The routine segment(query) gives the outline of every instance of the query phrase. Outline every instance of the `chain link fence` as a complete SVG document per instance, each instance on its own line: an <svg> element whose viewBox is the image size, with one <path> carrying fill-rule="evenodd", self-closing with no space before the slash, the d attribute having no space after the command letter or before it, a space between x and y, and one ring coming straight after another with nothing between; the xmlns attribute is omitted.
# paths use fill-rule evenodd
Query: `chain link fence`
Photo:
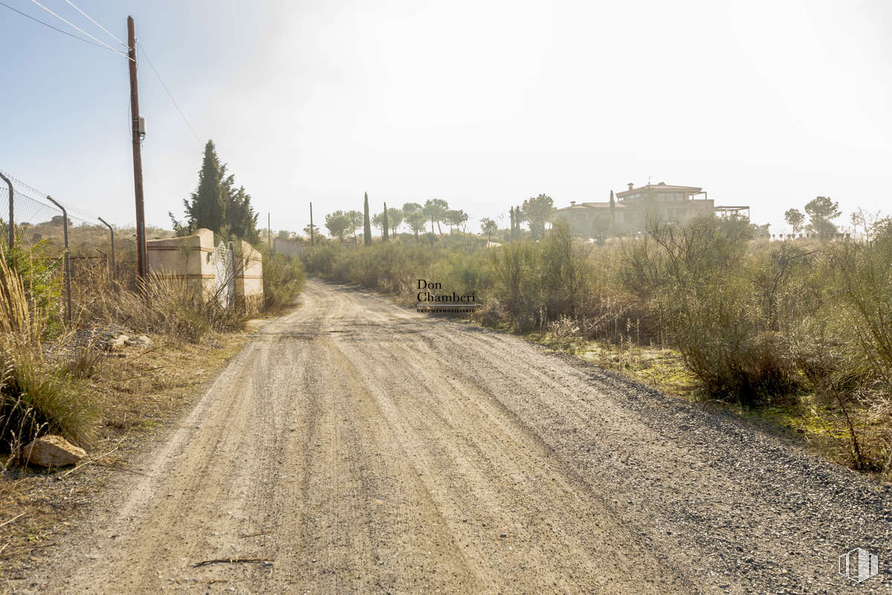
<svg viewBox="0 0 892 595"><path fill-rule="evenodd" d="M33 264L36 260L48 266L26 266L32 277L25 282L44 284L61 282L66 316L70 318L97 288L135 285L137 245L134 228L119 228L109 225L101 217L90 214L46 194L5 172L0 174L0 219L0 241L7 247L11 240L16 254ZM10 209L10 183L12 187L12 208Z"/></svg>

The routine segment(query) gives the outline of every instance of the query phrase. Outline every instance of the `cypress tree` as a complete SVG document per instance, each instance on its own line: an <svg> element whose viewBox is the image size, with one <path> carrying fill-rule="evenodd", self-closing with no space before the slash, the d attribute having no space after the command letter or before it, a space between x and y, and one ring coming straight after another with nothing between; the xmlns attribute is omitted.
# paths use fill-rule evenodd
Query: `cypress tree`
<svg viewBox="0 0 892 595"><path fill-rule="evenodd" d="M383 219L383 232L382 237L384 242L389 241L389 225L387 209L386 202L384 202Z"/></svg>
<svg viewBox="0 0 892 595"><path fill-rule="evenodd" d="M614 193L611 189L609 202L610 216L610 227L612 228L615 222L615 202Z"/></svg>
<svg viewBox="0 0 892 595"><path fill-rule="evenodd" d="M228 174L226 165L221 163L217 155L214 143L209 140L206 145L197 189L184 202L186 213L185 224L180 223L170 214L173 225L177 235L186 235L200 228L208 228L217 234L232 235L252 243L259 241L259 233L257 229L257 215L251 203L251 197L242 186L236 186L234 175Z"/></svg>
<svg viewBox="0 0 892 595"><path fill-rule="evenodd" d="M209 140L205 148L202 168L199 174L199 184L197 190L191 194L190 199L184 201L187 217L188 233L202 227L210 229L215 232L220 232L225 220L225 214L226 198L224 194L225 166L220 164L213 142Z"/></svg>
<svg viewBox="0 0 892 595"><path fill-rule="evenodd" d="M371 225L369 211L369 206L367 193L365 193L364 204L364 226L363 230L364 238L364 245L368 246L372 244Z"/></svg>
<svg viewBox="0 0 892 595"><path fill-rule="evenodd" d="M242 185L236 190L233 174L223 179L223 197L225 206L224 217L224 223L235 237L242 239L252 244L256 244L259 240L259 232L257 228L258 215L251 204L251 197Z"/></svg>

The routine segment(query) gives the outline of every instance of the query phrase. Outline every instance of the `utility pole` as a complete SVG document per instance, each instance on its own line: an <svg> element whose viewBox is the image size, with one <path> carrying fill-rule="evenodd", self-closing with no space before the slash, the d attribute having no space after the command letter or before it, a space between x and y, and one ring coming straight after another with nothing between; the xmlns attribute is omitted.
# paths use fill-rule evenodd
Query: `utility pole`
<svg viewBox="0 0 892 595"><path fill-rule="evenodd" d="M141 282L145 284L146 276L146 246L144 208L144 193L141 154L141 142L136 53L135 24L132 17L128 16L127 22L128 28L128 53L130 90L133 164L136 214L137 258L137 270Z"/></svg>
<svg viewBox="0 0 892 595"><path fill-rule="evenodd" d="M269 211L268 214L268 242L270 253L272 253L273 247L273 242L271 234L271 215Z"/></svg>
<svg viewBox="0 0 892 595"><path fill-rule="evenodd" d="M311 248L314 244L314 232L313 217L312 202L310 202L310 230Z"/></svg>

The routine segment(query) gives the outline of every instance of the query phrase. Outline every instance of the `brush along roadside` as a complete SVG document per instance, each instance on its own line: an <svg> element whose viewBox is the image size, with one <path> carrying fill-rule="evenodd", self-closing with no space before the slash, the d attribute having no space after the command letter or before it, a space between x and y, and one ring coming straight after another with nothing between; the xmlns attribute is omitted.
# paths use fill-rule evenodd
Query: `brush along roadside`
<svg viewBox="0 0 892 595"><path fill-rule="evenodd" d="M100 416L87 457L76 467L49 470L10 466L0 478L0 574L14 580L25 576L27 570L38 562L42 554L50 552L58 537L72 529L101 495L103 488L119 474L143 474L143 470L132 467L130 463L158 433L166 430L209 384L250 338L247 333L211 333L199 344L182 341L171 341L163 335L148 335L154 345L148 347L134 344L109 353L103 357L101 364L83 384Z"/></svg>
<svg viewBox="0 0 892 595"><path fill-rule="evenodd" d="M528 333L520 336L542 346L546 352L566 354L616 372L669 395L738 417L766 431L789 440L802 447L810 449L835 462L866 473L876 480L889 482L889 475L879 471L888 469L888 460L879 468L859 468L855 445L860 449L862 457L882 457L889 437L888 421L882 416L877 415L875 405L865 402L835 403L813 392L805 392L792 399L771 406L755 407L713 399L700 388L696 377L685 365L682 355L677 350L651 345L637 345L631 336L618 344L587 340L567 333L557 322L549 330Z"/></svg>
<svg viewBox="0 0 892 595"><path fill-rule="evenodd" d="M102 474L125 469L126 455L136 449L143 432L164 424L248 339L242 331L246 317L244 311L220 308L215 302L203 299L184 281L151 276L142 294L98 276L88 292L83 292L71 324L65 320L56 289L59 271L41 264L39 253L5 252L0 245L0 568L6 577L42 549L53 546L52 536L64 528L74 512L95 497L104 482ZM22 465L21 449L37 437L55 434L86 451L86 457L74 468L39 469Z"/></svg>

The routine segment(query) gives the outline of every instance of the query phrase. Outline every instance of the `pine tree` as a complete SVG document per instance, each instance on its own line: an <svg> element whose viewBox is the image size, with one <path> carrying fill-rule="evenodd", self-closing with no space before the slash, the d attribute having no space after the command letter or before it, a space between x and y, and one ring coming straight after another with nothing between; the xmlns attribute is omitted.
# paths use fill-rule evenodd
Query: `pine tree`
<svg viewBox="0 0 892 595"><path fill-rule="evenodd" d="M533 239L538 239L544 236L545 232L546 223L549 222L554 211L553 199L546 194L541 194L536 197L532 197L524 202L521 208L522 213L530 225L530 229Z"/></svg>
<svg viewBox="0 0 892 595"><path fill-rule="evenodd" d="M402 212L406 222L415 235L415 239L419 241L419 232L423 231L426 221L426 217L423 212L423 208L419 203L410 203L403 204Z"/></svg>
<svg viewBox="0 0 892 595"><path fill-rule="evenodd" d="M383 229L382 238L385 243L389 240L389 225L387 207L385 201L384 205L383 216Z"/></svg>
<svg viewBox="0 0 892 595"><path fill-rule="evenodd" d="M364 226L363 230L364 238L364 245L368 246L372 244L371 225L369 211L368 195L365 192L364 205Z"/></svg>

